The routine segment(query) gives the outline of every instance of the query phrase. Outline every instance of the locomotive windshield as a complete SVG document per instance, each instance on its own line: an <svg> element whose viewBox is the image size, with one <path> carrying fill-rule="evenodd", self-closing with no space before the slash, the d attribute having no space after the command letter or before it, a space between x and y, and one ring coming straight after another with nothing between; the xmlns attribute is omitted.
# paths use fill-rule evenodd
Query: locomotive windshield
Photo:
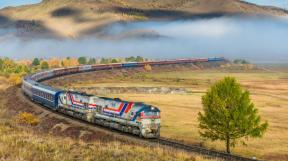
<svg viewBox="0 0 288 161"><path fill-rule="evenodd" d="M141 113L141 117L142 119L149 118L160 118L160 113L159 109L155 108L156 107L151 107L151 109L150 110L146 110Z"/></svg>
<svg viewBox="0 0 288 161"><path fill-rule="evenodd" d="M158 116L159 114L159 112L145 112L145 115L148 116Z"/></svg>

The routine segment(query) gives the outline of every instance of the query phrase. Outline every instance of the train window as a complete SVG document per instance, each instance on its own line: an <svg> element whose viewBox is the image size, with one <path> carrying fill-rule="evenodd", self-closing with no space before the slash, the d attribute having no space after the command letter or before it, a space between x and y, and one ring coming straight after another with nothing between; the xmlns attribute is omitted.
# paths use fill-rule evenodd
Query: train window
<svg viewBox="0 0 288 161"><path fill-rule="evenodd" d="M145 112L145 115L148 116L157 116L158 114L158 112Z"/></svg>

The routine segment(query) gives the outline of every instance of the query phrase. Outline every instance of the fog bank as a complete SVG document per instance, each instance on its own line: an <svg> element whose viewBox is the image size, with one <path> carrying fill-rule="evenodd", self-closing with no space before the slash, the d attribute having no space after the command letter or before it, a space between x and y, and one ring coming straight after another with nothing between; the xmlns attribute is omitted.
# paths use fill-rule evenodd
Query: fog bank
<svg viewBox="0 0 288 161"><path fill-rule="evenodd" d="M209 57L222 56L232 59L237 58L243 58L255 62L266 62L271 63L275 62L288 63L288 19L284 18L244 17L235 16L237 17L225 17L219 18L178 21L160 22L142 22L118 23L106 28L102 32L106 37L97 38L96 36L76 39L55 40L51 39L24 39L16 35L14 29L0 29L0 56L8 56L16 59L39 57L45 58L52 57L64 57L68 56L73 57L83 56L96 57L119 57L134 56L138 55L151 58Z"/></svg>

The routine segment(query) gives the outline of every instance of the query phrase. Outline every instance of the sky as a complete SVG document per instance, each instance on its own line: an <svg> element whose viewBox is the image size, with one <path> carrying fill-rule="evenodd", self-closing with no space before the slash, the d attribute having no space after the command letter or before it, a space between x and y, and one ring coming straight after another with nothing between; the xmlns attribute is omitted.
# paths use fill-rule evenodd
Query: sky
<svg viewBox="0 0 288 161"><path fill-rule="evenodd" d="M275 6L288 9L288 0L245 0L245 1L261 5L268 5Z"/></svg>
<svg viewBox="0 0 288 161"><path fill-rule="evenodd" d="M261 5L268 5L280 7L288 9L288 0L245 0L245 1L258 4ZM16 6L26 4L38 3L42 1L40 0L0 0L0 8L1 8L9 6Z"/></svg>
<svg viewBox="0 0 288 161"><path fill-rule="evenodd" d="M9 6L16 6L28 4L38 3L42 1L40 0L0 0L0 8L6 7Z"/></svg>

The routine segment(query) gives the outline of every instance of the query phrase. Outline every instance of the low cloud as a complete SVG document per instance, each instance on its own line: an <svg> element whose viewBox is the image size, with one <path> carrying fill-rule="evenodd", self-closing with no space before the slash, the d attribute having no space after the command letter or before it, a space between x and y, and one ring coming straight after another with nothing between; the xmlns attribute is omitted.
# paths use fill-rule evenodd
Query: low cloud
<svg viewBox="0 0 288 161"><path fill-rule="evenodd" d="M42 39L26 40L13 35L13 30L0 31L0 45L1 47L0 56L8 56L14 58L26 58L41 57L45 58L59 56L63 57L70 56L74 57L83 56L100 57L104 56L109 57L122 57L139 55L154 58L200 57L223 56L230 58L243 58L251 60L255 62L288 62L288 20L284 18L270 18L256 17L250 18L236 16L238 17L226 17L210 19L204 19L185 21L159 22L137 22L125 24L117 24L107 28L102 32L108 35L117 35L136 30L151 30L161 36L158 38L133 37L119 40L111 40L95 38L83 38L75 40L71 39L62 40Z"/></svg>

